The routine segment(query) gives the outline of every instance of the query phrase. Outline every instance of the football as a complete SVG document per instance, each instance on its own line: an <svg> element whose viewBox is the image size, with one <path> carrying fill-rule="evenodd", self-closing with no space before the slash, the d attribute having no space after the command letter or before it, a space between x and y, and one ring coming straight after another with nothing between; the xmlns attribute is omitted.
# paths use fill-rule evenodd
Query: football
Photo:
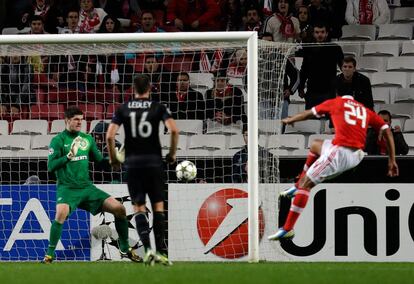
<svg viewBox="0 0 414 284"><path fill-rule="evenodd" d="M197 173L197 169L195 165L190 161L181 161L176 167L176 175L178 180L183 181L190 181L194 179L196 177Z"/></svg>

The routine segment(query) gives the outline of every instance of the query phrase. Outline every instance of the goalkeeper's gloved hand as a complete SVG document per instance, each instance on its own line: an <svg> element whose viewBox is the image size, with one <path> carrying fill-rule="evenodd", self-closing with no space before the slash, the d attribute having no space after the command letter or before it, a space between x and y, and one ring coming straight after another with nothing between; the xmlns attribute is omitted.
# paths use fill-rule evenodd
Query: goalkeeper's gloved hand
<svg viewBox="0 0 414 284"><path fill-rule="evenodd" d="M124 163L125 159L125 152L124 145L123 143L119 149L118 148L118 147L115 148L115 152L116 158L120 163Z"/></svg>
<svg viewBox="0 0 414 284"><path fill-rule="evenodd" d="M67 153L67 158L70 160L72 160L76 155L80 146L80 143L82 138L79 136L77 136L73 141L70 147L70 150L68 154Z"/></svg>

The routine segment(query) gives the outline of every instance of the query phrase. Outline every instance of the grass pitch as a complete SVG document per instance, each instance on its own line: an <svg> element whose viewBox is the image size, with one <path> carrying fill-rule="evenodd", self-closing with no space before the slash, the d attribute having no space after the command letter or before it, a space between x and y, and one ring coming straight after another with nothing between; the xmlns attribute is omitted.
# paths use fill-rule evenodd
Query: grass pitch
<svg viewBox="0 0 414 284"><path fill-rule="evenodd" d="M114 283L118 284L125 283L131 284L140 283L144 284L157 283L207 283L212 284L227 283L247 284L265 283L280 284L284 283L295 284L327 283L331 284L350 283L378 284L387 283L414 283L414 263L260 263L256 264L240 263L176 263L170 267L159 266L147 267L141 264L121 262L103 263L92 262L88 263L61 263L57 262L50 265L46 265L38 263L15 263L0 263L0 283L8 284L17 283L39 283L62 284L66 283L75 284L87 283L94 284Z"/></svg>

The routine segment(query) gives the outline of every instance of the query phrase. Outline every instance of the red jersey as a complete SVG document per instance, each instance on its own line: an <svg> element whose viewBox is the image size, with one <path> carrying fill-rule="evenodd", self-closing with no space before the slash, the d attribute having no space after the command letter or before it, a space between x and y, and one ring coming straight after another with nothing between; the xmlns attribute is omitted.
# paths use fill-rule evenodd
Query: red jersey
<svg viewBox="0 0 414 284"><path fill-rule="evenodd" d="M312 108L312 112L316 117L320 117L326 114L330 114L335 130L335 135L332 143L336 145L360 149L364 149L365 145L368 126L372 126L377 131L388 128L388 126L379 115L367 108L361 103L354 100L352 96L344 96L338 97L326 101Z"/></svg>

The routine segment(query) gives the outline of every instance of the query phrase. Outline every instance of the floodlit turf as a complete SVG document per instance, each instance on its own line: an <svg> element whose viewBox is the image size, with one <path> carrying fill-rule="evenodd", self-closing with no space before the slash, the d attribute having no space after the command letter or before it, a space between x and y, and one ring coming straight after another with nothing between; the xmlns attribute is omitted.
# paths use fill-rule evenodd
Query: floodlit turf
<svg viewBox="0 0 414 284"><path fill-rule="evenodd" d="M265 283L279 284L284 283L294 284L327 283L331 284L348 283L380 284L385 283L414 283L414 263L260 263L256 264L240 263L176 263L171 267L156 266L152 267L146 267L140 264L120 262L106 263L54 263L50 265L45 265L37 263L18 263L0 263L0 283L10 284L15 283L71 284L92 283L117 283L139 284L160 283L170 284L175 283L207 283L212 284L227 283L248 284Z"/></svg>

